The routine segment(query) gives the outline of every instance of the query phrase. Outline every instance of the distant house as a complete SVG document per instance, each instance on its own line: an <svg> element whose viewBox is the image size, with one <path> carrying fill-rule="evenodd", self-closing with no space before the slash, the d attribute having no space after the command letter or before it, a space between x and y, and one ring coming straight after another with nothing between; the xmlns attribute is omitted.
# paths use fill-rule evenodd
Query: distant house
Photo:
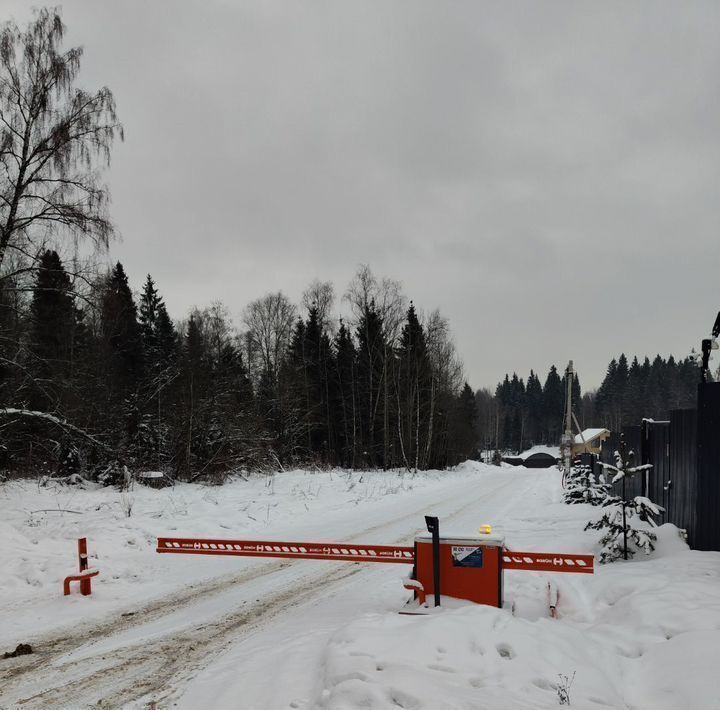
<svg viewBox="0 0 720 710"><path fill-rule="evenodd" d="M599 455L601 451L603 442L610 437L611 432L603 428L591 428L583 430L581 435L579 434L575 436L572 452L573 457L586 453L590 453Z"/></svg>
<svg viewBox="0 0 720 710"><path fill-rule="evenodd" d="M551 447L538 445L522 453L515 456L504 456L503 461L514 466L523 466L527 468L548 468L557 465L559 458L559 449L556 447Z"/></svg>

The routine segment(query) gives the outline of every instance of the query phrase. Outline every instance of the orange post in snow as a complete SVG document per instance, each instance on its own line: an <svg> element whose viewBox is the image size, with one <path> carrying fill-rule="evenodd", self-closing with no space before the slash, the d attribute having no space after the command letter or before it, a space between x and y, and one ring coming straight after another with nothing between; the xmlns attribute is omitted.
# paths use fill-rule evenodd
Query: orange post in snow
<svg viewBox="0 0 720 710"><path fill-rule="evenodd" d="M63 588L65 597L70 594L70 583L77 580L80 584L80 591L83 596L91 595L92 591L92 577L99 575L99 570L90 569L88 566L87 538L80 538L78 541L79 574L69 576L64 579Z"/></svg>

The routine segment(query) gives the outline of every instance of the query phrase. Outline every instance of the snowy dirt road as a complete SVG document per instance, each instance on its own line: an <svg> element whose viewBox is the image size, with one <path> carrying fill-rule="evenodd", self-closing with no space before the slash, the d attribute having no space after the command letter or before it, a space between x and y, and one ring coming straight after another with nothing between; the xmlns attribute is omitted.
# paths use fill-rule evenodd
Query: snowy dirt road
<svg viewBox="0 0 720 710"><path fill-rule="evenodd" d="M407 566L296 561L206 560L196 565L193 558L179 557L164 563L182 570L188 584L143 604L47 635L32 634L36 654L0 665L0 708L44 708L121 707L240 708L252 710L311 707L318 688L318 667L328 640L341 626L368 611L387 611L399 607L406 596L399 579L407 573ZM547 474L534 472L484 471L480 475L448 476L447 482L395 496L392 505L383 500L369 510L359 506L327 516L322 529L322 539L380 543L409 543L421 525L423 514L437 514L445 527L472 532L480 523L507 524L509 510L527 514L532 511L533 490L547 484ZM294 526L300 534L309 523L300 521ZM262 537L281 537L268 530ZM228 561L237 569L229 574Z"/></svg>

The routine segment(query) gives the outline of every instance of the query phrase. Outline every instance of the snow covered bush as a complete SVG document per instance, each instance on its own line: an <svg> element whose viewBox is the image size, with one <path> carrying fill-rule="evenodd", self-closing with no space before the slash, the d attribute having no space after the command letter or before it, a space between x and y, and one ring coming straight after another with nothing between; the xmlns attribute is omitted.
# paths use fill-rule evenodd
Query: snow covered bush
<svg viewBox="0 0 720 710"><path fill-rule="evenodd" d="M633 556L637 550L644 550L647 555L653 550L656 536L652 529L657 526L654 519L663 509L644 496L637 496L628 502L625 497L625 483L627 478L637 473L652 468L651 463L632 467L633 451L628 452L623 436L621 436L620 447L615 453L615 465L602 463L605 469L614 473L611 483L622 482L622 495L608 497L603 504L605 511L599 519L587 523L585 530L592 529L605 531L599 542L602 547L600 558L600 563L611 562L621 558L626 559Z"/></svg>
<svg viewBox="0 0 720 710"><path fill-rule="evenodd" d="M654 550L656 535L651 529L657 526L653 518L663 510L647 498L639 495L630 501L625 501L620 497L615 496L607 499L604 505L605 512L598 520L588 522L585 529L606 530L599 542L602 547L600 558L601 563L611 562L621 558L627 559L633 556L637 550L642 550L647 554Z"/></svg>
<svg viewBox="0 0 720 710"><path fill-rule="evenodd" d="M601 481L597 475L593 473L592 467L581 464L572 468L563 496L563 499L566 504L574 504L585 503L596 506L602 505L610 494L611 486L603 481Z"/></svg>

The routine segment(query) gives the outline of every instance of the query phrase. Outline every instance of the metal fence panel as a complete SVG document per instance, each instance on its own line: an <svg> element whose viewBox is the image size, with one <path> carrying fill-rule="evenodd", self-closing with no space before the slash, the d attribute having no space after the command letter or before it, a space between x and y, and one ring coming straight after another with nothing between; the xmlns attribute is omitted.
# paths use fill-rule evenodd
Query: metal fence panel
<svg viewBox="0 0 720 710"><path fill-rule="evenodd" d="M654 468L628 478L626 482L626 499L641 495L646 496L665 509L658 519L659 523L669 522L688 532L689 541L693 545L695 516L697 501L696 476L697 410L672 410L669 421L663 422L646 421L640 426L627 426L622 429L628 451L634 453L633 464L651 463ZM619 449L620 433L613 432L602 449L601 461L615 465L615 451ZM621 482L614 484L614 492L619 495L621 491ZM720 466L717 470L720 476Z"/></svg>
<svg viewBox="0 0 720 710"><path fill-rule="evenodd" d="M640 460L642 464L651 464L652 468L641 473L644 480L644 494L654 502L661 506L663 510L658 518L659 523L669 522L672 515L671 511L670 490L667 484L670 476L670 421L661 421L644 420L641 429L641 455Z"/></svg>
<svg viewBox="0 0 720 710"><path fill-rule="evenodd" d="M694 528L691 545L697 550L720 550L720 475L720 383L700 383L698 393L697 460L697 478Z"/></svg>
<svg viewBox="0 0 720 710"><path fill-rule="evenodd" d="M696 483L697 463L696 459L697 439L697 410L672 410L670 417L670 469L668 478L669 486L668 517L667 521L687 531L689 543L693 546L694 535L696 498L697 494Z"/></svg>

